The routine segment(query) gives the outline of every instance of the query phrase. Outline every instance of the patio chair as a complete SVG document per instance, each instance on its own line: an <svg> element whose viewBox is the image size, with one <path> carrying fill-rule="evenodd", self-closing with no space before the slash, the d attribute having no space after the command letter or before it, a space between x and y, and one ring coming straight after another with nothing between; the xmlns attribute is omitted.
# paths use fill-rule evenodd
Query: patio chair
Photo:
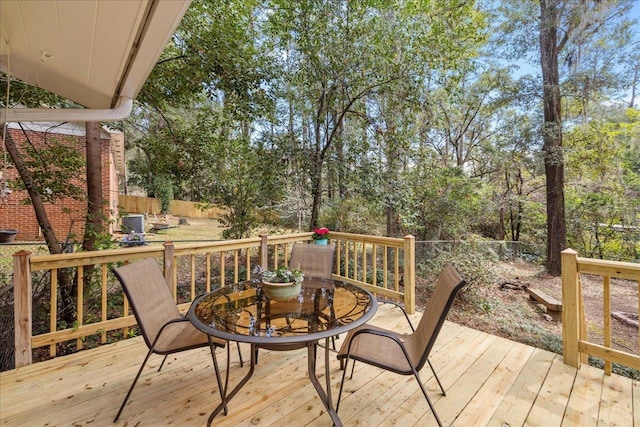
<svg viewBox="0 0 640 427"><path fill-rule="evenodd" d="M314 286L311 278L320 279L330 279L333 272L334 262L335 245L321 245L296 242L293 246L289 263L289 269L300 269L304 274L307 286ZM288 302L272 301L272 307L286 314ZM258 360L258 352L259 348L274 349L267 345L255 346L254 360L256 364ZM335 337L332 337L333 346L335 351ZM299 304L296 301L295 306ZM300 344L295 345L300 347Z"/></svg>
<svg viewBox="0 0 640 427"><path fill-rule="evenodd" d="M324 278L331 278L334 266L334 256L336 247L332 244L328 245L321 245L296 242L293 247L289 264L289 269L299 269L304 273L305 277Z"/></svg>
<svg viewBox="0 0 640 427"><path fill-rule="evenodd" d="M146 259L112 270L119 280L128 299L147 346L149 350L114 420L117 422L149 358L153 353L165 356L158 370L162 368L168 355L192 349L209 346L213 360L216 377L221 395L224 401L225 389L222 385L219 369L215 354L215 347L226 347L226 341L211 337L195 328L187 318L181 315L173 298L158 263L153 259ZM227 361L227 376L228 378L229 365Z"/></svg>
<svg viewBox="0 0 640 427"><path fill-rule="evenodd" d="M345 361L341 385L336 406L336 412L339 406L349 359L362 362L403 375L414 375L439 425L443 426L419 376L419 371L428 363L444 397L446 393L429 359L430 353L437 338L446 317L457 293L466 283L451 265L447 265L439 277L435 288L417 328L413 327L405 310L398 304L393 303L402 310L411 328L412 333L404 334L366 324L348 333L337 357L341 362L341 366ZM351 376L353 376L353 366Z"/></svg>

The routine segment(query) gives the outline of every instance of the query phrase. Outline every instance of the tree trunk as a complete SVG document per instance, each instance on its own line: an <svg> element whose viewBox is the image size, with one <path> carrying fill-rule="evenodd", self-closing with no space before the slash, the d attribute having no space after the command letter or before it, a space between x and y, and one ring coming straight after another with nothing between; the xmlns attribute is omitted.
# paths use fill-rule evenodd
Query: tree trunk
<svg viewBox="0 0 640 427"><path fill-rule="evenodd" d="M37 221L45 239L50 254L61 254L63 249L55 234L47 215L42 197L35 189L32 175L24 163L21 155L9 132L6 135L5 145L10 156L25 186L34 209ZM77 290L77 286L73 279L72 269L61 268L57 270L57 278L59 286L60 297L58 304L58 318L70 326L75 320L75 305Z"/></svg>
<svg viewBox="0 0 640 427"><path fill-rule="evenodd" d="M42 232L50 253L53 254L58 254L62 253L62 248L58 240L47 216L42 197L34 188L34 184L33 177L24 163L21 155L13 140L10 132L6 132L6 136L5 145L14 165L22 180L29 195L36 217L39 226Z"/></svg>
<svg viewBox="0 0 640 427"><path fill-rule="evenodd" d="M543 130L543 150L545 166L546 180L547 212L547 253L546 270L553 275L561 275L560 252L566 248L566 234L564 192L564 165L562 145L562 126L558 60L559 52L557 40L558 24L558 0L540 0L541 15L540 30L540 46L543 83L544 119Z"/></svg>
<svg viewBox="0 0 640 427"><path fill-rule="evenodd" d="M88 203L87 210L84 237L82 246L84 251L91 251L96 249L96 243L98 235L103 232L103 222L102 165L100 130L100 125L96 122L88 122L85 124L86 130L86 172L87 194Z"/></svg>

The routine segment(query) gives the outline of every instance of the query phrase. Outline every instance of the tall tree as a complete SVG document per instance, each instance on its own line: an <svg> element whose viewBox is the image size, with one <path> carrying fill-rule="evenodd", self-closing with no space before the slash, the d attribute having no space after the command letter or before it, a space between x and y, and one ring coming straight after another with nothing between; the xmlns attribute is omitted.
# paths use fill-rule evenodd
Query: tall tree
<svg viewBox="0 0 640 427"><path fill-rule="evenodd" d="M100 124L97 122L88 122L85 124L86 136L86 174L87 196L87 207L84 236L83 241L83 250L87 251L96 250L98 236L104 232L103 210L104 204L102 188L102 151L100 135Z"/></svg>
<svg viewBox="0 0 640 427"><path fill-rule="evenodd" d="M549 273L557 275L561 274L560 252L566 248L566 234L564 188L564 156L562 146L562 115L559 64L560 55L564 53L568 65L573 66L572 61L580 61L581 48L589 41L593 40L602 27L615 18L622 16L630 7L630 1L594 0L540 0L540 22L539 29L540 51L540 63L542 72L544 120L542 132L546 182L547 208L547 256L546 267Z"/></svg>
<svg viewBox="0 0 640 427"><path fill-rule="evenodd" d="M562 146L563 116L566 110L562 104L566 94L563 84L579 69L589 51L588 46L596 42L606 28L609 35L617 32L623 36L628 33L628 19L621 19L631 7L631 0L539 0L538 14L533 7L535 3L512 0L502 0L501 14L503 33L509 36L497 42L497 46L507 47L505 57L512 60L526 59L539 65L542 76L543 121L542 132L542 150L546 179L547 240L546 269L553 274L560 274L560 253L566 246L566 235L564 189L565 160ZM589 82L589 96L602 92L602 84L611 79L591 75ZM531 16L539 16L538 22L532 21ZM531 35L537 35L538 40L535 44ZM598 92L595 84L600 81ZM538 49L530 49L537 44ZM532 27L537 24L537 31Z"/></svg>
<svg viewBox="0 0 640 427"><path fill-rule="evenodd" d="M566 236L564 186L564 162L562 148L562 124L559 71L558 66L559 53L569 39L565 36L558 43L558 28L560 24L561 0L540 0L541 19L540 24L540 59L543 81L543 102L544 108L543 141L543 148L546 178L547 212L547 228L548 232L546 268L549 273L559 275L561 271L560 252L566 248Z"/></svg>
<svg viewBox="0 0 640 427"><path fill-rule="evenodd" d="M482 39L482 21L470 2L462 3L440 0L414 2L329 0L296 2L272 1L274 12L270 17L269 34L276 50L285 58L291 72L283 76L283 86L295 93L294 97L283 97L294 100L298 137L291 140L300 146L291 149L305 155L309 188L312 198L310 226L315 227L327 182L328 159L347 159L345 136L357 134L345 128L346 123L357 129L363 124L371 126L366 132L380 136L385 131L382 165L397 174L404 154L401 149L409 140L398 140L395 123L402 119L392 117L396 112L401 116L409 95L420 100L420 84L433 69L442 75L456 69L461 61L473 55L478 42ZM338 169L340 179L345 180L345 169ZM386 107L394 104L398 107L393 111L386 111Z"/></svg>

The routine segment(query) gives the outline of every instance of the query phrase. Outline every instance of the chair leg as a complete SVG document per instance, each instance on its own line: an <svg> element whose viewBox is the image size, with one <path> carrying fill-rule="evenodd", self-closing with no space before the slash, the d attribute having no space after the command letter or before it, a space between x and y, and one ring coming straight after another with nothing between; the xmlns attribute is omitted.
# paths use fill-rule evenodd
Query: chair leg
<svg viewBox="0 0 640 427"><path fill-rule="evenodd" d="M437 382L440 387L443 396L446 396L446 393L431 363L429 359L427 357L427 361L432 371Z"/></svg>
<svg viewBox="0 0 640 427"><path fill-rule="evenodd" d="M435 409L428 395L426 390L423 385L418 373L412 365L412 369L415 377L423 393L434 416L435 417L439 427L443 426Z"/></svg>
<svg viewBox="0 0 640 427"><path fill-rule="evenodd" d="M168 356L168 355L169 354L165 355L162 361L160 366L159 367L157 372L161 372L160 371L162 368Z"/></svg>
<svg viewBox="0 0 640 427"><path fill-rule="evenodd" d="M124 400L121 405L117 414L114 420L114 423L117 422L136 384L152 352L151 348L147 354L142 364L139 369L137 374L133 382L128 391Z"/></svg>
<svg viewBox="0 0 640 427"><path fill-rule="evenodd" d="M341 397L345 380L348 365L349 359L348 357L344 359L341 359L341 365L344 361L344 367L338 396L335 409L337 414L341 400ZM352 362L355 364L355 361Z"/></svg>
<svg viewBox="0 0 640 427"><path fill-rule="evenodd" d="M209 344L210 350L212 357L217 382L221 397L222 404L224 409L224 414L227 415L228 409L226 403L226 392L228 384L229 377L230 363L230 343L228 343L227 348L227 365L225 381L224 387L222 383L220 370L215 352L215 346L212 340L210 335L209 337Z"/></svg>
<svg viewBox="0 0 640 427"><path fill-rule="evenodd" d="M243 367L243 359L240 348L240 344L241 343L237 342L237 347L240 363L240 367ZM230 346L230 343L229 344Z"/></svg>

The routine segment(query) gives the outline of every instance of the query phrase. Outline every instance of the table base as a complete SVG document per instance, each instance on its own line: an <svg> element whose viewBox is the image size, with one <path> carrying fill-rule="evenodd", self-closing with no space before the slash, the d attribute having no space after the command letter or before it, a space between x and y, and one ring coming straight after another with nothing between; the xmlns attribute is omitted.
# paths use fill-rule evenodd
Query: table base
<svg viewBox="0 0 640 427"><path fill-rule="evenodd" d="M316 365L318 342L316 341L306 343L308 354L308 373L310 380L333 422L333 426L342 427L342 423L337 413L332 404L330 372L329 362L330 358L329 353L329 338L326 338L324 347L325 351L325 365L326 393L316 376ZM227 365L227 371L225 384L224 388L220 387L222 402L213 410L208 419L207 426L210 427L213 420L222 410L227 415L227 404L240 390L248 381L254 373L257 346L251 343L251 362L249 370L239 383L227 394L228 377L229 365ZM285 345L281 351L286 351L290 349ZM271 345L270 349L278 351L277 347ZM215 355L213 355L216 366Z"/></svg>

